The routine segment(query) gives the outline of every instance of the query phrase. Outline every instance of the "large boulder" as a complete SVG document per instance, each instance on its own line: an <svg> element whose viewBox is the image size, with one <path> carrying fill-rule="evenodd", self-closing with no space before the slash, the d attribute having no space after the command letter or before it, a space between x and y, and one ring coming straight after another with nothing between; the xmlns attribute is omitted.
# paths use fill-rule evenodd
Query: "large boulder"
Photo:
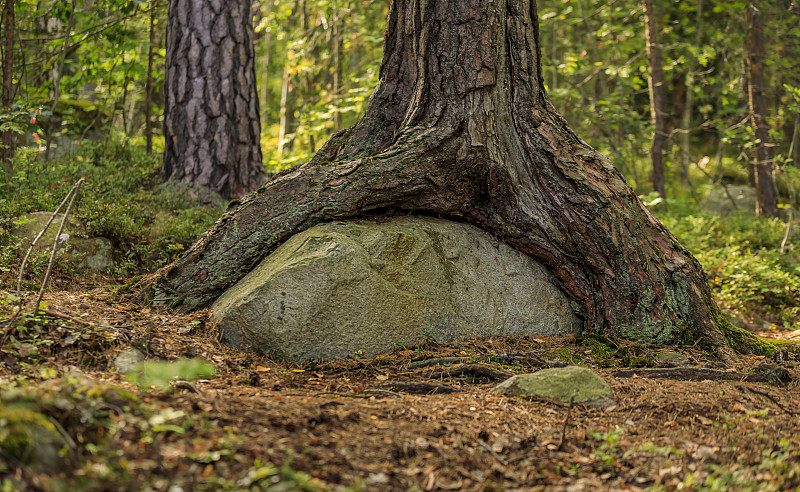
<svg viewBox="0 0 800 492"><path fill-rule="evenodd" d="M211 309L227 344L240 348L251 348L292 360L343 358L356 355L370 356L431 339L442 342L487 335L562 335L579 333L582 325L566 295L555 285L547 269L528 256L496 241L492 236L473 226L425 217L396 218L387 223L357 222L320 225L292 237L213 304Z"/></svg>
<svg viewBox="0 0 800 492"><path fill-rule="evenodd" d="M68 261L72 262L79 268L83 268L96 272L106 272L112 265L113 245L109 239L100 237L88 238L81 237L78 232L82 229L81 223L70 217L59 239L59 252ZM27 251L33 241L42 230L54 214L49 212L35 212L19 218L15 221L17 224L12 232L21 239L23 249ZM54 219L43 236L39 240L34 248L36 253L49 253L52 249L55 240L64 218L64 214L58 214Z"/></svg>

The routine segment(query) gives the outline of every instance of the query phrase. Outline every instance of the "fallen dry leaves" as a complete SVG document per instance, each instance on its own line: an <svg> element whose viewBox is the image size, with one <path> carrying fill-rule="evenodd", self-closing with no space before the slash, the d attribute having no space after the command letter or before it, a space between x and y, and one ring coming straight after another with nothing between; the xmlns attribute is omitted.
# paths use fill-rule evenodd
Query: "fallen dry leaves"
<svg viewBox="0 0 800 492"><path fill-rule="evenodd" d="M255 354L237 352L222 345L207 313L184 315L160 312L119 303L109 291L98 291L54 293L46 297L50 312L37 336L52 342L38 346L38 356L24 360L4 351L0 375L5 381L24 376L31 381L43 381L42 370L51 367L60 375L67 366L78 366L89 380L111 384L137 391L144 403L163 412L172 430L144 435L141 417L116 416L130 426L122 426L108 451L124 462L130 482L118 490L137 490L143 482L157 491L179 486L186 490L222 490L256 474L265 463L303 474L311 480L304 486L296 475L271 474L280 482L295 480L299 490L351 487L372 490L639 490L649 487L701 489L709 483L749 484L759 490L789 490L800 486L800 447L798 369L789 368L793 381L784 387L733 381L679 381L638 377L619 379L605 374L620 367L594 368L610 382L619 405L608 412L577 407L570 410L556 401L499 398L486 390L493 384L464 376L435 381L457 390L450 394L408 394L384 385L428 385L431 367L409 368L413 361L442 357L457 357L504 372L536 371L533 359L514 365L492 363L502 354L536 352L541 358L563 358L589 366L602 364L574 338L517 337L480 339L445 345L430 344L401 349L381 357L295 366ZM179 388L171 391L135 390L111 367L116 355L133 345L152 358L201 357L217 365L217 377L193 382L200 394ZM102 491L102 461L85 452L82 473L95 479ZM742 371L762 361L745 356L734 369ZM23 474L17 480L36 480Z"/></svg>

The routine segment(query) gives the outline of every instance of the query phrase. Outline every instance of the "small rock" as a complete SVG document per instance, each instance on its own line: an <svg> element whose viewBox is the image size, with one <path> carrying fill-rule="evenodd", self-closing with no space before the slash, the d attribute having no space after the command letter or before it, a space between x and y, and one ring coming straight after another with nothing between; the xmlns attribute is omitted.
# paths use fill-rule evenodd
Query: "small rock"
<svg viewBox="0 0 800 492"><path fill-rule="evenodd" d="M692 365L692 360L682 354L672 351L661 351L655 354L655 358L656 362L663 365L671 367L676 367Z"/></svg>
<svg viewBox="0 0 800 492"><path fill-rule="evenodd" d="M96 272L107 271L112 265L113 245L109 239L100 237L90 238L82 238L74 231L83 229L83 225L74 219L69 217L65 226L65 231L58 236L58 246L60 254L80 268L85 268ZM23 250L27 250L35 238L43 229L53 215L49 212L35 212L16 219L13 234L21 239ZM35 251L39 253L46 253L51 250L64 218L64 214L58 214L53 220L46 232L36 244Z"/></svg>
<svg viewBox="0 0 800 492"><path fill-rule="evenodd" d="M544 397L557 399L568 404L573 396L575 403L595 408L605 409L618 405L613 399L612 390L606 381L591 370L577 366L568 366L563 368L545 369L532 374L523 374L512 377L494 388L493 392L510 396L537 397Z"/></svg>
<svg viewBox="0 0 800 492"><path fill-rule="evenodd" d="M114 365L118 372L122 374L126 374L134 370L144 361L145 357L140 351L134 348L131 348L120 353L116 358L114 362Z"/></svg>
<svg viewBox="0 0 800 492"><path fill-rule="evenodd" d="M712 457L716 455L719 448L715 448L704 445L700 445L693 455L694 458L700 460L704 460Z"/></svg>
<svg viewBox="0 0 800 492"><path fill-rule="evenodd" d="M19 342L13 341L13 346L17 351L21 358L25 358L33 356L38 355L39 351L35 345L29 343Z"/></svg>
<svg viewBox="0 0 800 492"><path fill-rule="evenodd" d="M369 475L368 482L376 484L385 484L389 483L389 478L386 474L381 472L382 473L372 473Z"/></svg>

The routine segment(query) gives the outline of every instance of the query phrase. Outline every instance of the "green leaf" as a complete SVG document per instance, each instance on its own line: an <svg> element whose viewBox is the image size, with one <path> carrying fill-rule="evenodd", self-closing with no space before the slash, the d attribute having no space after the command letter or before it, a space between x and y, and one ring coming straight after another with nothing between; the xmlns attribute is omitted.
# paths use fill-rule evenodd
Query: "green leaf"
<svg viewBox="0 0 800 492"><path fill-rule="evenodd" d="M192 381L197 379L213 377L215 374L215 368L212 364L200 359L183 359L175 361L144 361L137 368L125 375L128 380L142 388L147 388L153 386L160 388L164 388L169 387L171 381L176 380Z"/></svg>

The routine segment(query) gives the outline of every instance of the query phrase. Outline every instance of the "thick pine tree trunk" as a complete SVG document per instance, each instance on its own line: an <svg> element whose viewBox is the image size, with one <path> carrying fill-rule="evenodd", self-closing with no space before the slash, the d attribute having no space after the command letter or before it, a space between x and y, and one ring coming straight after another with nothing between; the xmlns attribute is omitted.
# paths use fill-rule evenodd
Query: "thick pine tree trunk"
<svg viewBox="0 0 800 492"><path fill-rule="evenodd" d="M757 140L754 157L753 168L756 193L756 214L772 217L778 216L777 193L774 181L769 147L770 141L769 130L766 118L766 102L764 96L764 77L765 59L762 28L759 9L756 0L747 1L746 9L747 31L746 42L748 66L748 87L751 118Z"/></svg>
<svg viewBox="0 0 800 492"><path fill-rule="evenodd" d="M290 236L319 223L392 208L441 215L478 226L549 266L558 278L563 289L583 306L586 332L600 332L659 343L703 340L725 352L730 350L719 327L719 316L700 265L642 204L611 162L575 135L552 106L544 90L535 2L522 0L394 0L390 9L380 80L362 120L352 128L336 134L310 162L282 173L228 211L184 257L146 281L153 304L193 311L208 305Z"/></svg>
<svg viewBox="0 0 800 492"><path fill-rule="evenodd" d="M210 190L225 199L237 198L258 187L264 178L260 140L259 106L256 82L252 19L249 0L170 0L168 14L165 84L165 149L162 178L183 184L195 195L204 195Z"/></svg>

